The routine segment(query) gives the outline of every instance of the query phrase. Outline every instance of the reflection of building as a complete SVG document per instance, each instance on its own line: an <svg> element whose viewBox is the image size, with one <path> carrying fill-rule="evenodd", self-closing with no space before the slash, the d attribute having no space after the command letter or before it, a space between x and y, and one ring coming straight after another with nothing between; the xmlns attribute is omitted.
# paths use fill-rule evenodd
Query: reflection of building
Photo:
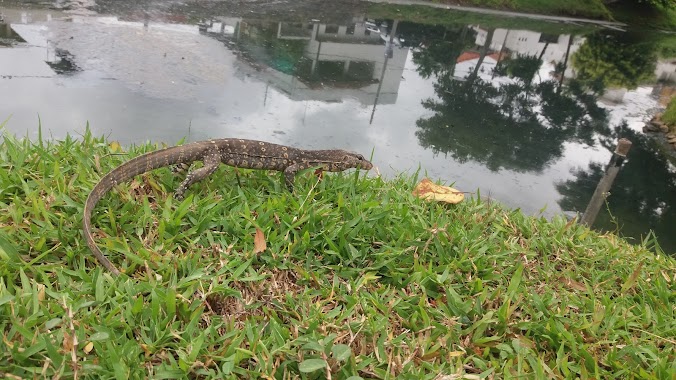
<svg viewBox="0 0 676 380"><path fill-rule="evenodd" d="M509 52L527 56L542 56L542 62L558 64L565 61L569 43L570 44L569 57L573 55L585 42L586 38L567 35L551 35L525 30L495 29L490 45L489 50L497 52L505 49ZM676 82L676 63L665 60L657 60L654 74L659 81L670 83ZM485 46L488 32L476 26L477 36L475 42L478 46ZM569 62L564 77L570 78L576 76ZM618 99L622 99L621 91L615 91L607 94L609 98Z"/></svg>
<svg viewBox="0 0 676 380"><path fill-rule="evenodd" d="M239 68L242 72L258 77L284 92L292 99L304 100L340 101L346 97L355 98L365 104L372 104L378 96L378 104L391 104L396 102L399 86L409 48L394 49L392 56L386 61L386 41L379 31L374 31L361 21L348 25L336 25L313 23L294 23L233 19L226 20L222 19L209 24L203 31L238 50L240 54Z"/></svg>
<svg viewBox="0 0 676 380"><path fill-rule="evenodd" d="M543 61L563 62L564 61L570 38L574 38L571 45L569 54L573 54L584 42L584 38L575 38L570 35L550 35L542 33L524 30L495 29L494 34L489 49L498 51L504 48L522 55L531 56L539 56L546 47L543 57ZM487 31L481 29L477 29L476 44L483 47L486 41Z"/></svg>
<svg viewBox="0 0 676 380"><path fill-rule="evenodd" d="M73 57L68 51L57 48L44 34L45 27L33 23L37 21L52 21L52 12L59 13L55 11L39 10L28 11L15 9L3 9L4 23L0 23L0 48L9 47L13 48L0 50L0 60L5 62L0 70L0 77L49 77L58 74L70 74L78 70L77 66L73 63Z"/></svg>
<svg viewBox="0 0 676 380"><path fill-rule="evenodd" d="M584 38L567 35L551 35L543 33L525 30L512 30L499 28L494 30L493 36L490 44L489 49L493 51L505 51L525 56L531 56L539 57L542 53L542 61L555 64L562 63L566 60L567 50L569 58L585 42ZM477 35L475 42L478 46L484 46L486 42L488 31L476 27ZM564 75L567 77L573 76L573 72L569 64ZM570 50L568 50L570 43Z"/></svg>

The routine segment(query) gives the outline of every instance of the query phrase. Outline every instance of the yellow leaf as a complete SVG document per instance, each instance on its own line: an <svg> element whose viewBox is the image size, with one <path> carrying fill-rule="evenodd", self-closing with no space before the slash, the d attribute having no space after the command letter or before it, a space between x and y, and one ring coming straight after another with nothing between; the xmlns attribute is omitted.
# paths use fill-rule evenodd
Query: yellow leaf
<svg viewBox="0 0 676 380"><path fill-rule="evenodd" d="M450 187L437 185L427 178L425 178L417 185L413 192L414 195L420 198L439 201L452 204L456 204L460 202L464 199L464 195L462 192Z"/></svg>
<svg viewBox="0 0 676 380"><path fill-rule="evenodd" d="M93 342L90 342L86 344L84 348L83 347L84 352L88 354L93 348Z"/></svg>
<svg viewBox="0 0 676 380"><path fill-rule="evenodd" d="M260 253L266 250L267 247L264 234L263 231L258 228L256 228L256 232L254 238L254 249L253 253L255 254Z"/></svg>
<svg viewBox="0 0 676 380"><path fill-rule="evenodd" d="M120 151L121 151L121 146L118 141L113 141L109 144L109 148L112 153L116 153Z"/></svg>

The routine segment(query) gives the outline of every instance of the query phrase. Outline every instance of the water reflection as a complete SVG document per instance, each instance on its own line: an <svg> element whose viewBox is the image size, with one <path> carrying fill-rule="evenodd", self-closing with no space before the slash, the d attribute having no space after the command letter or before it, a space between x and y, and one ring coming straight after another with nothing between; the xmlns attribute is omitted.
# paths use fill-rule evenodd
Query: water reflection
<svg viewBox="0 0 676 380"><path fill-rule="evenodd" d="M545 217L565 211L583 210L610 153L605 147L619 137L628 137L635 143L608 204L621 233L640 238L652 227L666 251L676 252L676 243L666 230L673 222L674 167L639 130L649 113L676 82L674 55L667 37L547 25L531 30L508 28L498 19L482 23L433 25L383 18L359 7L353 9L333 2L334 13L308 8L264 17L243 5L231 12L218 2L196 3L99 1L86 8L60 0L60 10L35 10L0 8L6 20L0 27L0 87L13 95L0 105L0 119L12 114L8 128L19 134L36 129L36 112L58 137L91 121L95 133L105 133L125 144L150 139L171 143L186 136L191 140L220 136L240 136L314 148L339 146L359 151L375 151L375 161L385 175L421 166L432 177L455 182L458 188L477 190L533 215L546 205ZM607 215L599 218L599 228L613 228Z"/></svg>
<svg viewBox="0 0 676 380"><path fill-rule="evenodd" d="M633 142L629 157L614 183L607 201L607 207L602 208L595 224L596 228L609 231L618 231L638 242L646 235L645 231L648 227L655 232L663 250L670 254L676 246L676 237L673 232L676 221L676 169L663 154L658 143L642 134L632 130L624 124L602 141L603 145L609 152L614 150L614 145L618 138L625 137ZM592 163L588 167L579 169L574 172L576 178L557 184L557 188L564 197L558 203L566 210L584 211L598 182L605 171L605 167L599 163Z"/></svg>
<svg viewBox="0 0 676 380"><path fill-rule="evenodd" d="M594 97L584 92L577 80L572 80L563 88L563 75L574 37L570 36L553 37L544 35L538 37L537 33L464 27L445 35L453 41L443 40L429 41L428 48L413 53L419 72L424 76L434 76L436 97L424 100L424 106L434 112L433 116L419 119L417 135L422 146L431 148L434 152L448 154L461 162L472 160L480 162L493 171L503 169L540 172L549 164L563 155L564 142L576 142L593 145L593 135L608 130L605 111L596 105ZM549 66L560 66L560 70L550 70L540 73L548 50ZM494 39L499 36L502 44L495 44Z"/></svg>
<svg viewBox="0 0 676 380"><path fill-rule="evenodd" d="M379 104L395 104L409 48L399 47L397 54L386 55L387 25L377 27L371 22L361 20L348 25L324 24L312 21L303 23L277 22L236 18L221 18L203 23L201 30L207 35L223 42L226 47L238 55L237 69L275 87L295 100L319 100L327 102L337 102L347 97L356 99L363 104L374 104L377 98Z"/></svg>
<svg viewBox="0 0 676 380"><path fill-rule="evenodd" d="M652 39L633 33L606 32L602 33L596 33L586 36L585 41L580 48L573 56L573 65L576 70L576 78L597 93L601 93L607 88L619 88L634 89L640 84L654 79L657 62L657 47Z"/></svg>

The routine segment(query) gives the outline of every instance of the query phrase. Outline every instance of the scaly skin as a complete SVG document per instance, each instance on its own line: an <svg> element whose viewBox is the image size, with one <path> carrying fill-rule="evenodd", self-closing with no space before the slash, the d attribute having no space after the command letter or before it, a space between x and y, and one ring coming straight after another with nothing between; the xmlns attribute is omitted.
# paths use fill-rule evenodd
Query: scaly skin
<svg viewBox="0 0 676 380"><path fill-rule="evenodd" d="M202 161L204 165L200 168L190 172L176 190L174 197L181 200L190 185L207 177L217 169L220 163L239 168L283 171L287 188L292 192L296 173L304 169L315 167L328 171L337 172L351 168L372 169L372 164L361 155L343 150L303 150L287 146L252 140L226 138L196 142L168 148L138 156L112 170L97 183L87 198L84 209L83 227L86 243L99 262L114 275L119 275L120 271L106 258L96 244L92 235L91 217L94 209L99 200L116 185L130 180L137 175L156 169L173 165L189 164L196 161Z"/></svg>

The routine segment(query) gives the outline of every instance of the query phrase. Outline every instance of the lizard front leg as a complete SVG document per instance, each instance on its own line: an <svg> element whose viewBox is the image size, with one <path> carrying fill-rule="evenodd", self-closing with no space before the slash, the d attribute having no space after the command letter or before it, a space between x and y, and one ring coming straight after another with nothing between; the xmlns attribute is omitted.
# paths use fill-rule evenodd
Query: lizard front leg
<svg viewBox="0 0 676 380"><path fill-rule="evenodd" d="M183 182L179 185L174 194L174 198L181 201L184 197L185 191L194 183L203 180L218 169L220 162L220 156L217 152L207 154L203 159L204 166L198 169L193 170L189 172Z"/></svg>
<svg viewBox="0 0 676 380"><path fill-rule="evenodd" d="M304 162L298 162L287 167L284 171L285 183L287 188L290 192L294 192L294 185L295 175L300 171L314 166L310 163Z"/></svg>

